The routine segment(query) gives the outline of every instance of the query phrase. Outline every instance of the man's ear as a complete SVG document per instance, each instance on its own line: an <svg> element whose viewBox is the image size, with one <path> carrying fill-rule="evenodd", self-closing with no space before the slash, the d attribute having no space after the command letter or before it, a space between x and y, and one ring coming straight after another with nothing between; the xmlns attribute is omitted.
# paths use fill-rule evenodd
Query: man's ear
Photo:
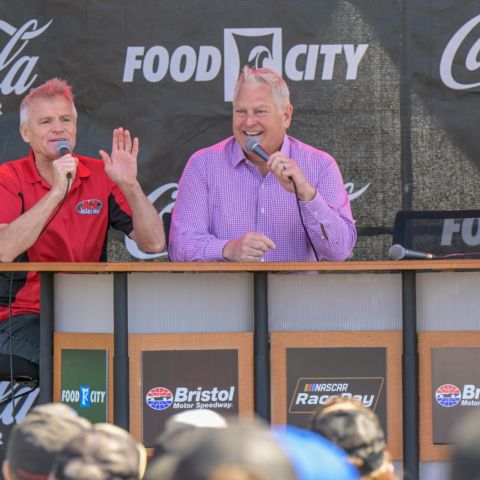
<svg viewBox="0 0 480 480"><path fill-rule="evenodd" d="M29 143L29 137L28 130L22 122L19 127L19 130L23 140L27 143Z"/></svg>
<svg viewBox="0 0 480 480"><path fill-rule="evenodd" d="M2 465L2 470L3 476L5 480L13 480L10 470L9 465L9 461L5 459Z"/></svg>
<svg viewBox="0 0 480 480"><path fill-rule="evenodd" d="M285 109L284 114L283 112L284 118L284 125L285 129L288 129L290 126L292 118L293 111L293 107L290 103Z"/></svg>

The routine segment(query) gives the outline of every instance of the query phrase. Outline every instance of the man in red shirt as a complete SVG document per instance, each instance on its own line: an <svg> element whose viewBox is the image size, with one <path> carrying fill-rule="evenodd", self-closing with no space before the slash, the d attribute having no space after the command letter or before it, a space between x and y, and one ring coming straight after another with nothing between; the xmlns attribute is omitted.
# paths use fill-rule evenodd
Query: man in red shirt
<svg viewBox="0 0 480 480"><path fill-rule="evenodd" d="M110 225L126 234L136 242L141 250L148 252L161 252L165 244L165 236L162 222L153 206L144 194L137 179L137 159L139 144L137 137L132 140L129 131L120 127L114 130L111 155L101 149L101 160L64 152L73 150L76 142L76 126L77 116L71 88L65 81L55 78L31 91L23 100L20 109L20 132L23 139L31 148L27 157L0 165L0 262L10 262L15 260L41 262L106 261L107 230ZM39 275L34 273L12 275L8 272L0 275L0 353L9 353L11 340L13 354L38 364L39 342ZM66 147L59 150L59 142ZM8 320L11 315L11 326Z"/></svg>

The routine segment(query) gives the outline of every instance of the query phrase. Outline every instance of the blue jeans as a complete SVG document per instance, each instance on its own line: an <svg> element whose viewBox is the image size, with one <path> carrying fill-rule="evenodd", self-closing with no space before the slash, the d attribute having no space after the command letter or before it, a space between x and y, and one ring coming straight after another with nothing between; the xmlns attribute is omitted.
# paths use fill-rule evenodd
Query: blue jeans
<svg viewBox="0 0 480 480"><path fill-rule="evenodd" d="M11 342L12 354L26 359L37 364L39 363L39 342L40 338L39 325L39 314L29 313L11 317ZM0 353L5 354L10 354L10 320L7 319L0 324Z"/></svg>

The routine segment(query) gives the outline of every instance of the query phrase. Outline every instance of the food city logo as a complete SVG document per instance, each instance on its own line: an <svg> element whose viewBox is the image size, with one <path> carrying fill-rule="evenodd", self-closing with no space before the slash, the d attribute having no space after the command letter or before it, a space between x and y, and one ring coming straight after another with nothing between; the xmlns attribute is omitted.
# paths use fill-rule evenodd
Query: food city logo
<svg viewBox="0 0 480 480"><path fill-rule="evenodd" d="M480 245L480 218L450 218L444 220L442 229L441 244L443 246L451 246L454 238L460 236L463 243L469 246L476 246Z"/></svg>
<svg viewBox="0 0 480 480"><path fill-rule="evenodd" d="M233 97L233 89L241 67L247 63L256 67L269 67L281 74L283 70L286 77L293 81L312 81L318 76L323 80L332 80L335 74L344 76L345 80L356 80L360 63L368 48L368 44L299 44L291 46L283 56L282 28L225 28L224 33L223 63L224 69L224 101L231 101ZM180 83L192 80L196 82L206 82L216 79L222 67L222 52L218 47L210 45L181 45L170 51L164 45L155 45L148 48L144 46L128 46L126 50L123 78L123 82L127 83L143 77L146 81L154 83L162 81L169 74L174 81Z"/></svg>
<svg viewBox="0 0 480 480"><path fill-rule="evenodd" d="M161 411L171 407L175 409L220 409L229 410L233 408L235 397L235 386L231 386L225 389L221 389L217 387L210 389L205 389L199 386L195 389L191 389L187 387L177 387L173 392L169 388L163 387L154 387L147 392L145 399L147 406L154 410Z"/></svg>
<svg viewBox="0 0 480 480"><path fill-rule="evenodd" d="M106 391L93 390L90 386L79 386L78 390L73 389L67 390L69 389L62 390L61 395L61 402L68 404L76 404L81 408L90 409L92 406L92 404L104 404L106 401Z"/></svg>
<svg viewBox="0 0 480 480"><path fill-rule="evenodd" d="M89 199L87 200L83 200L76 205L76 210L79 214L86 215L99 215L103 207L103 202L97 199Z"/></svg>
<svg viewBox="0 0 480 480"><path fill-rule="evenodd" d="M34 69L39 59L38 56L21 55L22 51L26 48L30 41L40 36L49 27L53 20L53 18L41 27L36 19L31 19L18 28L0 19L0 31L6 33L8 40L4 45L0 44L0 94L7 95L13 93L20 95L26 92L33 84L37 78Z"/></svg>
<svg viewBox="0 0 480 480"><path fill-rule="evenodd" d="M347 377L341 378L317 377L315 378L299 378L289 406L289 413L311 413L320 405L324 405L330 398L335 397L354 398L360 401L367 407L375 410L377 404L380 397L385 380L384 377Z"/></svg>
<svg viewBox="0 0 480 480"><path fill-rule="evenodd" d="M456 90L465 90L475 88L480 86L480 15L477 15L462 25L456 33L451 38L447 44L442 55L440 63L440 77L444 84L451 89ZM475 72L477 78L471 78L471 72Z"/></svg>
<svg viewBox="0 0 480 480"><path fill-rule="evenodd" d="M479 388L472 384L466 384L461 388L452 384L443 384L436 389L435 394L435 399L440 406L450 408L460 405L462 407L476 407L480 406L480 388Z"/></svg>

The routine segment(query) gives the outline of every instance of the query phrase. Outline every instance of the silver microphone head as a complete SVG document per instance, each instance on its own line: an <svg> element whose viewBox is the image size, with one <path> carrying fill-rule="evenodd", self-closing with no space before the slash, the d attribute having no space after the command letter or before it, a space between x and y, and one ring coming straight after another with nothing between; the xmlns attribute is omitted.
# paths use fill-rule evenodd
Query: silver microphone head
<svg viewBox="0 0 480 480"><path fill-rule="evenodd" d="M71 144L68 140L61 140L56 143L56 152L60 155L58 156L63 156L68 154L72 152L73 148Z"/></svg>
<svg viewBox="0 0 480 480"><path fill-rule="evenodd" d="M403 259L405 255L405 251L404 247L398 244L395 244L390 247L388 254L389 256L392 260L399 260Z"/></svg>
<svg viewBox="0 0 480 480"><path fill-rule="evenodd" d="M261 144L253 137L248 137L246 142L245 145L245 149L249 151L254 152L255 148Z"/></svg>

